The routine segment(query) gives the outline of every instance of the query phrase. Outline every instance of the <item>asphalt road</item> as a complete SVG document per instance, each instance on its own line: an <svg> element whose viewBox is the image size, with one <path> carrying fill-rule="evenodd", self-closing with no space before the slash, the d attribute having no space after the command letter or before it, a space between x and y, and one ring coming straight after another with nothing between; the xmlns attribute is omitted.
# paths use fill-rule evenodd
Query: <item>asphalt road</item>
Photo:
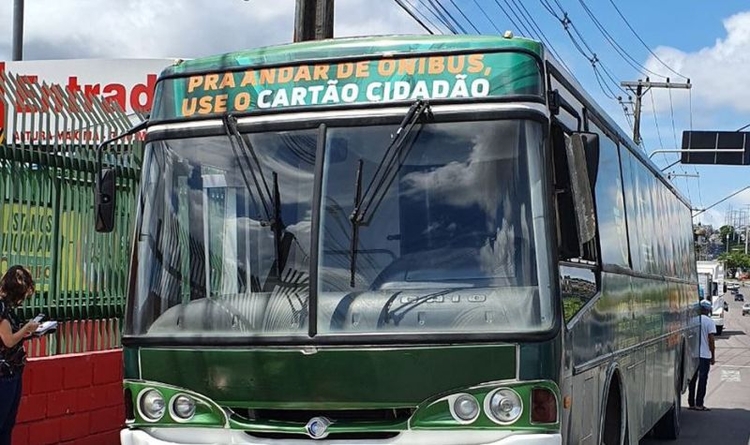
<svg viewBox="0 0 750 445"><path fill-rule="evenodd" d="M683 396L681 423L682 428L680 438L672 443L683 445L750 445L750 316L742 317L741 312L742 302L735 302L731 293L726 293L730 308L726 316L725 327L722 335L716 338L716 364L710 371L705 405L712 410L708 412L699 412L687 410L687 394ZM670 443L644 438L639 445L652 445ZM750 302L750 286L740 287L740 291L745 297L746 302Z"/></svg>

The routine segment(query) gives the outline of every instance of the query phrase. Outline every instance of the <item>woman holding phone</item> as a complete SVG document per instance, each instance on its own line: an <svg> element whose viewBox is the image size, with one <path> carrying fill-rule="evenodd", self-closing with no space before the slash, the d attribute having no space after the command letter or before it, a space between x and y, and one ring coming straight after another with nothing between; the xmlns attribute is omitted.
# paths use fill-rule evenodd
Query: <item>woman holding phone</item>
<svg viewBox="0 0 750 445"><path fill-rule="evenodd" d="M11 445L11 436L21 398L22 388L22 375L26 360L26 355L23 345L23 341L34 333L40 323L33 320L23 325L14 310L35 293L34 283L30 273L21 266L11 266L0 280L0 445Z"/></svg>

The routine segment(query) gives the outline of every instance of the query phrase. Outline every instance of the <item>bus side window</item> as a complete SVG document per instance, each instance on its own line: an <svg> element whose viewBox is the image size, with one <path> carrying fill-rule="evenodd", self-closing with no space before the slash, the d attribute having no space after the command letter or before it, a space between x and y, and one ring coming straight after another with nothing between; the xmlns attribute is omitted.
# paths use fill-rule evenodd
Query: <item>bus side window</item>
<svg viewBox="0 0 750 445"><path fill-rule="evenodd" d="M595 273L591 270L583 267L577 267L565 265L561 265L559 269L560 271L560 287L563 304L564 322L569 323L571 320L589 300L595 296L597 292L597 282Z"/></svg>
<svg viewBox="0 0 750 445"><path fill-rule="evenodd" d="M553 125L552 134L556 208L558 225L558 248L560 260L583 260L593 262L597 262L596 227L595 210L593 206L593 193L598 155L594 150L574 144L572 138L564 133L561 128Z"/></svg>

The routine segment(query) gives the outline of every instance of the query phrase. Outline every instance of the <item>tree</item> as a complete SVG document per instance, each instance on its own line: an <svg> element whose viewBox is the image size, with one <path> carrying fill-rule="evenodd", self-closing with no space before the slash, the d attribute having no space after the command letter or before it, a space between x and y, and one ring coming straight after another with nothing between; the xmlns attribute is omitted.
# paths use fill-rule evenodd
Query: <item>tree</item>
<svg viewBox="0 0 750 445"><path fill-rule="evenodd" d="M730 238L734 236L735 229L733 226L725 225L726 226L722 226L719 230L721 242L726 243L728 235Z"/></svg>
<svg viewBox="0 0 750 445"><path fill-rule="evenodd" d="M730 275L730 276L734 276L738 268L739 269L746 270L750 269L750 255L740 252L734 251L732 252L725 252L719 255L719 260L724 262L726 268Z"/></svg>

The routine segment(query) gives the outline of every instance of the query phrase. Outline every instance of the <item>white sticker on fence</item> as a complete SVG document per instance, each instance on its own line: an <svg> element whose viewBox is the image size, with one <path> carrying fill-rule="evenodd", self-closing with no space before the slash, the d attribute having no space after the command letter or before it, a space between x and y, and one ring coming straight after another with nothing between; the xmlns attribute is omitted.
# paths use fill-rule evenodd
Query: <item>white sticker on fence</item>
<svg viewBox="0 0 750 445"><path fill-rule="evenodd" d="M741 379L740 370L734 370L722 369L721 372L721 381L734 382L741 382Z"/></svg>

